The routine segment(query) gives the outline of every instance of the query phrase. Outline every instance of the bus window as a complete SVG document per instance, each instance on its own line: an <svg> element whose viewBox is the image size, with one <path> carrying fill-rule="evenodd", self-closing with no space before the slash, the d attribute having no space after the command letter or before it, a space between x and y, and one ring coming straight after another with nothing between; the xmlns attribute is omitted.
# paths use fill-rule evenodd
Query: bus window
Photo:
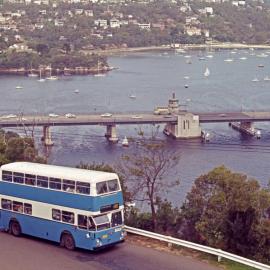
<svg viewBox="0 0 270 270"><path fill-rule="evenodd" d="M18 183L23 184L24 182L24 174L22 173L18 173L14 172L13 175L13 181L14 183Z"/></svg>
<svg viewBox="0 0 270 270"><path fill-rule="evenodd" d="M57 178L52 178L51 176L49 179L49 187L52 189L61 190L61 179Z"/></svg>
<svg viewBox="0 0 270 270"><path fill-rule="evenodd" d="M2 209L11 210L12 206L11 208L12 204L12 201L11 200L3 199L1 201L1 205Z"/></svg>
<svg viewBox="0 0 270 270"><path fill-rule="evenodd" d="M78 215L78 227L82 229L87 229L87 216L83 215Z"/></svg>
<svg viewBox="0 0 270 270"><path fill-rule="evenodd" d="M90 192L90 183L81 182L77 181L76 184L76 192L82 194L88 194L89 196Z"/></svg>
<svg viewBox="0 0 270 270"><path fill-rule="evenodd" d="M112 227L118 226L123 224L122 215L121 211L117 211L119 212L112 213L112 220L111 218Z"/></svg>
<svg viewBox="0 0 270 270"><path fill-rule="evenodd" d="M96 229L95 224L92 218L90 216L88 219L88 230L92 230L92 231Z"/></svg>
<svg viewBox="0 0 270 270"><path fill-rule="evenodd" d="M37 186L39 187L48 188L48 177L41 176L37 176Z"/></svg>
<svg viewBox="0 0 270 270"><path fill-rule="evenodd" d="M23 203L17 201L13 201L12 205L13 211L20 212L18 213L23 213Z"/></svg>
<svg viewBox="0 0 270 270"><path fill-rule="evenodd" d="M69 180L65 180L64 178L63 183L63 190L69 192L74 192L75 190L75 181Z"/></svg>
<svg viewBox="0 0 270 270"><path fill-rule="evenodd" d="M2 171L2 180L5 181L12 182L12 172L8 171Z"/></svg>
<svg viewBox="0 0 270 270"><path fill-rule="evenodd" d="M116 179L108 181L108 186L109 192L118 191L119 189L118 181L119 180Z"/></svg>
<svg viewBox="0 0 270 270"><path fill-rule="evenodd" d="M61 219L61 211L57 209L52 209L52 218L53 220L57 220L60 221Z"/></svg>
<svg viewBox="0 0 270 270"><path fill-rule="evenodd" d="M74 222L74 213L66 211L62 211L62 221L65 222L73 224Z"/></svg>
<svg viewBox="0 0 270 270"><path fill-rule="evenodd" d="M24 213L30 215L32 215L32 205L27 203L24 203Z"/></svg>
<svg viewBox="0 0 270 270"><path fill-rule="evenodd" d="M106 181L102 181L104 182L100 182L96 184L97 194L101 194L106 193L108 192L107 183Z"/></svg>
<svg viewBox="0 0 270 270"><path fill-rule="evenodd" d="M109 220L107 215L103 215L99 216L93 217L93 219L97 227L97 230L102 230L110 228L110 225Z"/></svg>
<svg viewBox="0 0 270 270"><path fill-rule="evenodd" d="M25 174L25 183L26 185L30 185L35 186L36 184L36 176L34 175L29 174Z"/></svg>

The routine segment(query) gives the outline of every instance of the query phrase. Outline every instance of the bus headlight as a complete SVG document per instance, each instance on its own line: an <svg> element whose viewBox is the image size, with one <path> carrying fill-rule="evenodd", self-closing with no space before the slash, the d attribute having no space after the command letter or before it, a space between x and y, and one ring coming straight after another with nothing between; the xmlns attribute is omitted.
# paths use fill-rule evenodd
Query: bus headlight
<svg viewBox="0 0 270 270"><path fill-rule="evenodd" d="M122 231L121 234L120 238L121 240L125 238L127 234L126 231Z"/></svg>
<svg viewBox="0 0 270 270"><path fill-rule="evenodd" d="M98 247L102 246L102 243L100 239L96 239L96 246Z"/></svg>

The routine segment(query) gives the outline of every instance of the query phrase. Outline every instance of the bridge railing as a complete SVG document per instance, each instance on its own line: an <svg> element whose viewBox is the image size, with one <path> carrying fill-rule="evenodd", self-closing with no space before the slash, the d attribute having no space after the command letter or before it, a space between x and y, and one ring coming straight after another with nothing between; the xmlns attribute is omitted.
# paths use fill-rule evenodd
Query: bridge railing
<svg viewBox="0 0 270 270"><path fill-rule="evenodd" d="M172 237L159 234L139 229L127 226L125 226L125 230L129 233L130 233L143 236L162 241L172 244L189 248L199 251L218 256L218 262L220 262L222 258L224 258L249 266L259 269L266 270L270 270L270 266L268 265L257 262L240 256L226 252L220 249L216 249L211 247L206 246L183 240Z"/></svg>

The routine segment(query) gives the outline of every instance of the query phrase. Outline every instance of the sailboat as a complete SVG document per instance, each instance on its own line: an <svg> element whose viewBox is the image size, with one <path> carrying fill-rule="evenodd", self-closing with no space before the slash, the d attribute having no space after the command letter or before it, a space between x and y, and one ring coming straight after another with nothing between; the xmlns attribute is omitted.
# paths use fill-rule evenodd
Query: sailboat
<svg viewBox="0 0 270 270"><path fill-rule="evenodd" d="M128 97L131 99L136 99L136 95L134 94L132 94Z"/></svg>
<svg viewBox="0 0 270 270"><path fill-rule="evenodd" d="M50 76L45 79L49 80L58 80L58 77L56 76L52 76L52 71L51 64L49 69L50 71Z"/></svg>
<svg viewBox="0 0 270 270"><path fill-rule="evenodd" d="M46 81L44 80L46 79L42 78L41 74L42 76L41 72L41 68L39 71L39 80L37 81L42 82Z"/></svg>
<svg viewBox="0 0 270 270"><path fill-rule="evenodd" d="M128 147L129 145L129 143L127 137L125 136L122 142L122 146L124 147Z"/></svg>
<svg viewBox="0 0 270 270"><path fill-rule="evenodd" d="M32 63L31 61L31 65L30 74L29 72L28 77L37 77L39 76L35 73L33 73Z"/></svg>
<svg viewBox="0 0 270 270"><path fill-rule="evenodd" d="M210 72L208 68L207 67L204 73L204 76L207 77L210 75Z"/></svg>

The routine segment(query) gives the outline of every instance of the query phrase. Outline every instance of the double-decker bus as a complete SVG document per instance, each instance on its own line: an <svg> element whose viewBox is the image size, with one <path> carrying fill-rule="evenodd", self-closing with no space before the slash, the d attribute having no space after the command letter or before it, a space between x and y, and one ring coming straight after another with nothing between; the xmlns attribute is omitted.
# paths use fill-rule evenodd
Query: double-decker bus
<svg viewBox="0 0 270 270"><path fill-rule="evenodd" d="M15 162L1 166L0 175L0 202L1 206L0 225L0 229L8 231L18 237L21 233L57 242L61 245L72 251L75 247L92 250L111 245L124 241L125 233L123 223L123 212L124 208L121 187L117 174L112 173L57 166L25 162Z"/></svg>

